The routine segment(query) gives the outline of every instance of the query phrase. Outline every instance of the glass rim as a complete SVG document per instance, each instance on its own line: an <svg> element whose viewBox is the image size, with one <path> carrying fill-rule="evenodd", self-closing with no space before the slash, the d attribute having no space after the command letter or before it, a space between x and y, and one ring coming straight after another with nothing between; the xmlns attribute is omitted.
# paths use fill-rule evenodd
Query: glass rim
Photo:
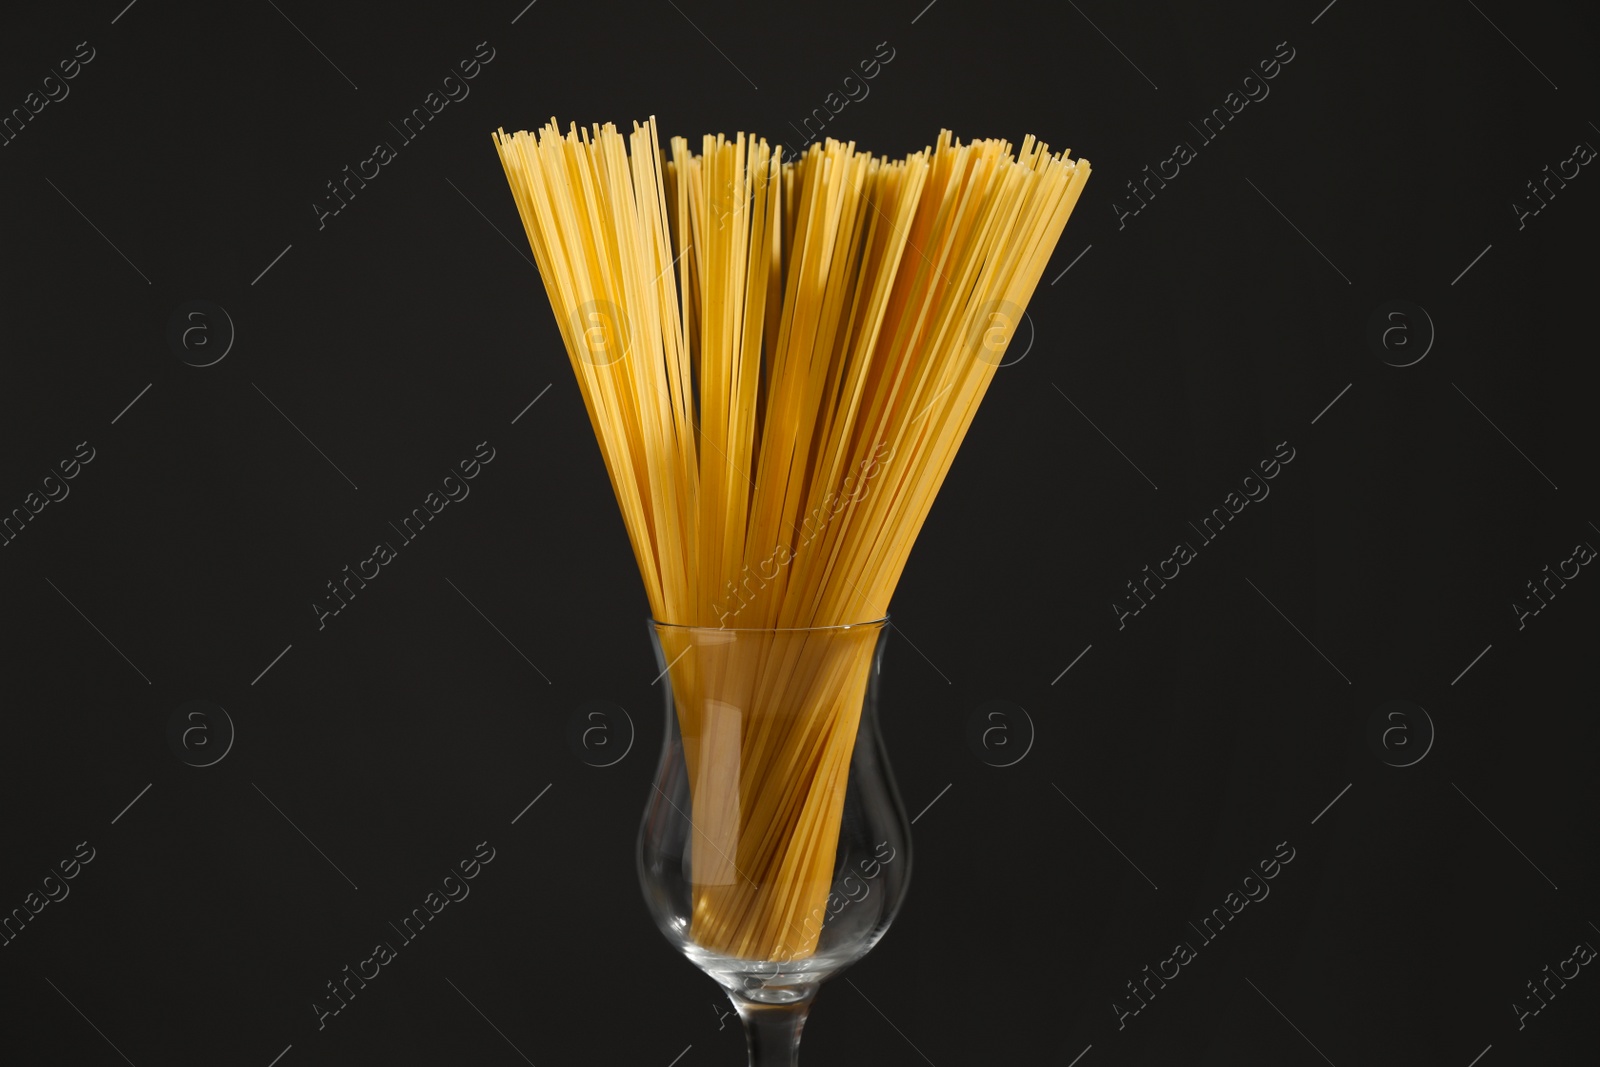
<svg viewBox="0 0 1600 1067"><path fill-rule="evenodd" d="M649 617L648 621L654 628L683 631L705 631L717 633L778 634L783 633L838 632L861 628L882 628L890 622L890 616L886 615L876 619L828 626L798 627L730 627L668 623Z"/></svg>

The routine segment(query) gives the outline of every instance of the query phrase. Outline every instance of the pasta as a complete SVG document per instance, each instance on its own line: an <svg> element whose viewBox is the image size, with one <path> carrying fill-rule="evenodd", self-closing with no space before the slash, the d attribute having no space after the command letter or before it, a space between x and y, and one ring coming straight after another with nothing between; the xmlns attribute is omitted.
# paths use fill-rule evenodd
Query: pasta
<svg viewBox="0 0 1600 1067"><path fill-rule="evenodd" d="M803 958L816 950L817 931L798 922L827 897L859 713L877 633L870 628L818 631L883 617L917 534L1089 175L1089 165L1027 137L1015 152L1006 140L956 141L947 130L925 150L891 161L830 138L789 162L756 136L704 136L697 155L680 136L663 152L653 118L624 137L612 124L561 133L553 119L540 130L493 136L621 510L668 660L692 802L693 939L708 950L743 959Z"/></svg>

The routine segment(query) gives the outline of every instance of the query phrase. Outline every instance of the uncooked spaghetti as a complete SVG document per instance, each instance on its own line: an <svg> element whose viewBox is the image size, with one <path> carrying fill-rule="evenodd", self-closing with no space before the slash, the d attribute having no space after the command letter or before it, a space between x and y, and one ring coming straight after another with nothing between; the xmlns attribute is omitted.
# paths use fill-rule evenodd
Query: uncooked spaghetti
<svg viewBox="0 0 1600 1067"><path fill-rule="evenodd" d="M653 118L625 138L610 124L561 134L554 119L536 134L497 132L495 140L617 498L651 607L670 670L692 795L693 940L713 952L755 960L798 958L815 951L818 931L803 921L827 896L873 636L822 638L806 631L881 618L940 486L1089 175L1089 165L1027 137L1016 152L1003 140L957 141L945 130L934 146L895 161L831 139L789 162L756 136L705 136L698 155L678 136L663 154ZM760 642L723 646L681 626L772 630Z"/></svg>

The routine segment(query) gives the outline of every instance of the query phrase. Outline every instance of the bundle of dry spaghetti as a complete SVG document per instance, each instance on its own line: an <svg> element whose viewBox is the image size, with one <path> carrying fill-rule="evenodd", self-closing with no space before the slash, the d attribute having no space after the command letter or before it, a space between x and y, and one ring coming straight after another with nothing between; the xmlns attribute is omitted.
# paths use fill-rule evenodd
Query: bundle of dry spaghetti
<svg viewBox="0 0 1600 1067"><path fill-rule="evenodd" d="M1018 151L1001 139L960 143L943 131L935 146L894 161L830 139L789 162L755 136L704 136L698 156L678 137L663 154L653 118L625 138L611 125L494 136L624 519L655 620L670 672L691 793L692 939L709 950L748 959L789 959L812 954L831 880L851 754L876 636L870 628L816 631L882 617L916 536L1089 174L1089 166L1026 137Z"/></svg>

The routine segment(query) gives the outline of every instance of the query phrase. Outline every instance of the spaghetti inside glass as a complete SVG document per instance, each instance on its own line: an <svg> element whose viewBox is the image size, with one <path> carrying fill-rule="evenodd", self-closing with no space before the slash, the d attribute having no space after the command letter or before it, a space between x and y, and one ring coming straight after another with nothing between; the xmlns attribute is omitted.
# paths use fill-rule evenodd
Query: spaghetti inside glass
<svg viewBox="0 0 1600 1067"><path fill-rule="evenodd" d="M639 875L650 911L667 939L723 986L748 1023L754 1064L793 1062L772 1056L792 1055L807 1011L820 983L866 954L886 932L904 898L911 872L910 827L887 761L877 723L878 676L889 625L887 619L836 627L779 630L650 625L659 667L670 678L663 749L637 843ZM784 791L766 787L768 780L794 783Z"/></svg>

